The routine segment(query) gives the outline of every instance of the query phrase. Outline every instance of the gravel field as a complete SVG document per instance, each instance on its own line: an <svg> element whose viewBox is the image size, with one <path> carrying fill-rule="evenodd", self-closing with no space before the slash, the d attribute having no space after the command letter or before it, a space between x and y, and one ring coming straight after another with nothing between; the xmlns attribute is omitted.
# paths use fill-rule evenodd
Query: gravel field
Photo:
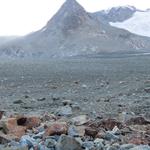
<svg viewBox="0 0 150 150"><path fill-rule="evenodd" d="M81 114L86 113L90 115L95 115L97 114L111 116L115 116L122 112L133 112L136 114L142 114L148 118L150 118L150 110L149 112L150 104L150 56L133 56L131 57L114 57L104 58L100 57L94 58L84 58L54 59L42 61L42 60L31 61L19 60L15 61L11 60L6 62L0 60L0 109L10 113L20 113L31 114L33 113L40 114L44 112L55 112L58 107L62 106L62 100L70 100L80 107L80 111L76 110L75 114Z"/></svg>

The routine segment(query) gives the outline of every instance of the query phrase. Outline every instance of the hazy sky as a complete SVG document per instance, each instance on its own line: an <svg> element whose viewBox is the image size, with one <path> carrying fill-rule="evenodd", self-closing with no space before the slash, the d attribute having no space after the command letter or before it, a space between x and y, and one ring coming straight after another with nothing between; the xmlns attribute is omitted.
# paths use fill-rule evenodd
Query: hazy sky
<svg viewBox="0 0 150 150"><path fill-rule="evenodd" d="M0 0L0 35L24 35L28 33L39 29L44 26L49 19L53 16L60 7L65 0ZM137 7L138 8L143 9L150 8L150 0L77 0L86 10L91 12L96 11L103 9L109 8L113 6L128 5L133 5Z"/></svg>

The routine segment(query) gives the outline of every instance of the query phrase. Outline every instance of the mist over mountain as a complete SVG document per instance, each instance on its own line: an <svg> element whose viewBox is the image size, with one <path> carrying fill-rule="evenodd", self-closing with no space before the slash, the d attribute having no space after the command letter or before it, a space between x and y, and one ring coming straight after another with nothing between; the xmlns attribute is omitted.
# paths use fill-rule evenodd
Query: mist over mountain
<svg viewBox="0 0 150 150"><path fill-rule="evenodd" d="M0 36L0 46L13 40L17 39L17 36Z"/></svg>
<svg viewBox="0 0 150 150"><path fill-rule="evenodd" d="M55 15L48 22L41 30L37 31L25 36L16 39L2 44L0 47L0 56L19 57L48 57L46 58L55 57L64 57L80 55L86 55L104 53L108 53L117 52L121 53L132 52L144 52L149 51L150 47L150 37L139 36L132 33L126 30L117 28L110 25L110 22L116 22L123 21L132 17L137 10L133 7L121 8L123 7L117 8L113 8L108 11L102 11L94 13L89 13L75 0L66 0L66 1Z"/></svg>

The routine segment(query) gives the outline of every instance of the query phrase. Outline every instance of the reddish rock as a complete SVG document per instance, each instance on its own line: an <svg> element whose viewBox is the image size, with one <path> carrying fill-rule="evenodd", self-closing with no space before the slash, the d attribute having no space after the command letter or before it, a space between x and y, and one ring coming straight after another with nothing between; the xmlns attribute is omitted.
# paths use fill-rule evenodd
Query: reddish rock
<svg viewBox="0 0 150 150"><path fill-rule="evenodd" d="M16 137L10 136L5 134L1 132L0 133L0 144L6 144L11 142L11 141L16 139Z"/></svg>
<svg viewBox="0 0 150 150"><path fill-rule="evenodd" d="M26 128L25 126L18 126L17 121L17 119L15 118L9 118L7 122L5 123L4 132L6 132L6 134L14 135L15 136L19 138L21 138L21 136L23 136L25 134Z"/></svg>
<svg viewBox="0 0 150 150"><path fill-rule="evenodd" d="M148 125L131 125L129 126L130 130L134 131L135 132L139 132L150 135L150 124Z"/></svg>
<svg viewBox="0 0 150 150"><path fill-rule="evenodd" d="M104 130L100 130L96 136L96 138L101 138L99 139L104 138L105 134L106 134Z"/></svg>
<svg viewBox="0 0 150 150"><path fill-rule="evenodd" d="M24 134L25 136L26 131L26 127L19 126L15 126L17 127L14 127L14 129L11 129L8 133L13 136L15 136L20 139Z"/></svg>
<svg viewBox="0 0 150 150"><path fill-rule="evenodd" d="M120 130L123 126L122 123L114 119L106 119L108 120L103 120L99 123L99 127L103 128L107 130L112 130L116 125Z"/></svg>
<svg viewBox="0 0 150 150"><path fill-rule="evenodd" d="M35 117L18 117L14 118L10 118L7 120L3 121L2 125L1 125L3 129L3 132L6 134L12 135L17 137L19 138L24 135L27 129L31 129L31 128L39 126L41 122L39 118Z"/></svg>
<svg viewBox="0 0 150 150"><path fill-rule="evenodd" d="M85 135L92 136L90 137L95 137L98 133L97 129L91 128L92 127L89 127L85 128Z"/></svg>
<svg viewBox="0 0 150 150"><path fill-rule="evenodd" d="M46 130L44 136L49 136L56 135L67 134L68 128L66 123L62 122L55 122L51 124Z"/></svg>
<svg viewBox="0 0 150 150"><path fill-rule="evenodd" d="M24 126L28 129L32 129L32 128L40 126L41 120L37 117L26 117L22 116L24 117L17 117L17 125L20 126Z"/></svg>
<svg viewBox="0 0 150 150"><path fill-rule="evenodd" d="M150 121L147 120L143 117L134 117L136 118L132 118L127 121L126 122L127 125L145 125L150 124Z"/></svg>
<svg viewBox="0 0 150 150"><path fill-rule="evenodd" d="M28 117L26 121L25 125L28 129L32 129L31 128L40 126L41 122L41 120L37 117Z"/></svg>
<svg viewBox="0 0 150 150"><path fill-rule="evenodd" d="M129 141L129 143L137 145L142 145L140 144L145 145L150 145L150 139L149 138L141 137L132 137Z"/></svg>

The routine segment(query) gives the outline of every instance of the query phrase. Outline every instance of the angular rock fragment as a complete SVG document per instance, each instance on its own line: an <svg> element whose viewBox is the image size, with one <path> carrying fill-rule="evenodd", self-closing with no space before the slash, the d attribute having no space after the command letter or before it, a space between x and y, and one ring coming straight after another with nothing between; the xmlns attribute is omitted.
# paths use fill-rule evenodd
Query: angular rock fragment
<svg viewBox="0 0 150 150"><path fill-rule="evenodd" d="M89 119L87 115L82 115L72 118L72 120L71 120L73 124L78 126L86 124L90 119Z"/></svg>
<svg viewBox="0 0 150 150"><path fill-rule="evenodd" d="M145 136L141 136L137 137L133 136L129 141L129 143L137 145L150 145L150 138L148 137L146 138Z"/></svg>
<svg viewBox="0 0 150 150"><path fill-rule="evenodd" d="M58 109L56 114L60 116L71 116L73 114L72 109L70 106L65 106L63 107L62 107Z"/></svg>
<svg viewBox="0 0 150 150"><path fill-rule="evenodd" d="M49 136L56 135L67 134L68 128L66 123L62 122L55 122L51 124L45 131L44 137L45 136Z"/></svg>
<svg viewBox="0 0 150 150"><path fill-rule="evenodd" d="M66 135L62 135L59 140L56 146L56 150L83 150L79 142L77 141L72 137Z"/></svg>
<svg viewBox="0 0 150 150"><path fill-rule="evenodd" d="M90 127L87 127L85 130L85 135L86 135L90 136L94 138L98 133L98 130Z"/></svg>
<svg viewBox="0 0 150 150"><path fill-rule="evenodd" d="M122 123L114 119L105 119L107 120L102 120L99 124L99 126L107 130L113 130L113 129L115 126L119 128L119 129L123 127Z"/></svg>
<svg viewBox="0 0 150 150"><path fill-rule="evenodd" d="M150 121L145 119L144 117L138 116L140 117L135 117L130 119L127 121L126 122L127 125L146 125L150 124Z"/></svg>

